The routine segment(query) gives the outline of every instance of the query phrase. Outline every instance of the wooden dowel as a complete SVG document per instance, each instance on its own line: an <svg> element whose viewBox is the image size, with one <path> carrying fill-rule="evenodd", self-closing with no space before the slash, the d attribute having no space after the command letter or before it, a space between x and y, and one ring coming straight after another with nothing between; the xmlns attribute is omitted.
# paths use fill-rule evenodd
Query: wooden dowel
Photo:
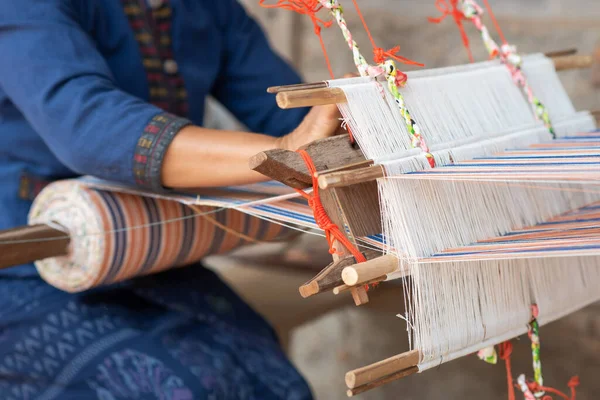
<svg viewBox="0 0 600 400"><path fill-rule="evenodd" d="M269 87L267 90L268 93L275 94L283 92L300 90L313 89L327 88L329 86L325 80L320 82L306 83L287 85ZM562 50L546 52L544 56L551 58L567 56L573 55L577 53L577 48L571 48Z"/></svg>
<svg viewBox="0 0 600 400"><path fill-rule="evenodd" d="M359 306L365 304L369 302L369 298L366 290L363 286L359 286L357 287L352 287L350 290L351 294L356 306Z"/></svg>
<svg viewBox="0 0 600 400"><path fill-rule="evenodd" d="M325 87L320 86L306 90L299 90L279 92L277 95L277 102L280 108L285 109L316 106L321 105L347 103L346 96L341 88L330 88L325 85ZM593 64L593 55L568 55L566 56L560 56L552 58L554 62L556 70L559 71L582 68L590 68Z"/></svg>
<svg viewBox="0 0 600 400"><path fill-rule="evenodd" d="M320 174L318 178L319 187L323 189L349 186L355 184L372 181L381 178L385 177L385 172L382 166L378 165L347 171L334 172L330 174Z"/></svg>
<svg viewBox="0 0 600 400"><path fill-rule="evenodd" d="M342 271L342 279L347 286L354 286L384 275L394 272L399 269L398 258L393 255L385 255L365 262L346 267Z"/></svg>
<svg viewBox="0 0 600 400"><path fill-rule="evenodd" d="M0 231L0 269L7 268L47 258L67 255L70 242L68 234L60 230L55 229L47 225L33 225Z"/></svg>
<svg viewBox="0 0 600 400"><path fill-rule="evenodd" d="M556 57L552 59L555 65L556 71L560 71L574 69L588 68L592 66L593 62L593 58L592 55L571 55L569 56L564 56Z"/></svg>
<svg viewBox="0 0 600 400"><path fill-rule="evenodd" d="M355 170L361 168L372 166L374 162L373 160L366 160L358 162L349 164L326 170L320 171L316 173L316 176L324 175L336 172L352 170Z"/></svg>
<svg viewBox="0 0 600 400"><path fill-rule="evenodd" d="M345 284L335 287L333 290L333 294L336 295L349 290L354 286L350 286ZM376 283L379 283L386 280L387 279L387 275L383 275L378 277L362 283L364 285L368 285Z"/></svg>
<svg viewBox="0 0 600 400"><path fill-rule="evenodd" d="M342 103L348 102L342 89L338 88L327 88L300 90L281 92L277 94L276 99L278 106L283 109L297 108Z"/></svg>
<svg viewBox="0 0 600 400"><path fill-rule="evenodd" d="M267 90L268 93L275 94L282 92L291 91L311 89L325 88L328 87L327 83L323 81L323 82L306 83L290 85L278 86L269 87Z"/></svg>
<svg viewBox="0 0 600 400"><path fill-rule="evenodd" d="M567 49L556 51L552 51L544 53L545 56L551 58L573 55L577 53L577 49L575 48L570 48L572 49Z"/></svg>
<svg viewBox="0 0 600 400"><path fill-rule="evenodd" d="M419 371L417 365L387 376L380 379L352 389L347 389L347 396L350 397L357 395L394 381L417 373Z"/></svg>
<svg viewBox="0 0 600 400"><path fill-rule="evenodd" d="M421 357L419 350L413 350L389 358L358 369L347 372L345 376L345 381L349 389L353 389L370 383L380 379L414 367L418 364Z"/></svg>
<svg viewBox="0 0 600 400"><path fill-rule="evenodd" d="M596 110L591 112L592 115L596 120L597 125L600 126L600 110Z"/></svg>

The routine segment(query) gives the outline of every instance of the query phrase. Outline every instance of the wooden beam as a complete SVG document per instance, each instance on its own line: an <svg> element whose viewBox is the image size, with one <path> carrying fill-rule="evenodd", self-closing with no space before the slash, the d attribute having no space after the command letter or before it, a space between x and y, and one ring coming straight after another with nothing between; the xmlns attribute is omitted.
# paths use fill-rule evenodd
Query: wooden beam
<svg viewBox="0 0 600 400"><path fill-rule="evenodd" d="M318 179L319 187L323 189L343 187L351 185L356 185L377 180L377 179L385 177L385 171L382 165L376 165L374 166L357 169L350 171L342 171L319 175Z"/></svg>
<svg viewBox="0 0 600 400"><path fill-rule="evenodd" d="M301 156L297 152L279 149L275 149L259 153L252 157L249 162L251 169L294 188L302 189L312 187L312 180ZM361 150L350 143L347 135L340 135L315 141L303 147L311 157L318 172L319 171L343 167L363 162L366 160Z"/></svg>
<svg viewBox="0 0 600 400"><path fill-rule="evenodd" d="M46 225L33 225L0 231L0 269L29 263L47 258L67 255L70 242L70 238L67 233L56 229Z"/></svg>
<svg viewBox="0 0 600 400"><path fill-rule="evenodd" d="M306 90L282 91L277 94L277 103L283 109L287 109L320 105L346 103L347 101L345 94L341 88L335 88L322 87ZM566 56L560 56L552 58L557 71L595 67L596 62L593 55L568 55Z"/></svg>
<svg viewBox="0 0 600 400"><path fill-rule="evenodd" d="M421 356L419 350L412 350L366 366L347 372L345 378L346 385L350 389L365 385L369 383L416 366L419 362Z"/></svg>

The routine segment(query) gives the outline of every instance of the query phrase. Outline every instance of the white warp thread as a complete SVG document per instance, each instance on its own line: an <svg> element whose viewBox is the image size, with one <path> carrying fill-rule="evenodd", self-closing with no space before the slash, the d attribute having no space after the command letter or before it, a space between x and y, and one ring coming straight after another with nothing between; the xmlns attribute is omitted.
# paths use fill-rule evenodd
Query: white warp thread
<svg viewBox="0 0 600 400"><path fill-rule="evenodd" d="M494 183L392 179L395 175L431 168L420 149L412 149L407 129L386 86L368 78L329 81L329 86L343 88L348 102L338 106L366 157L384 166L388 177L378 181L384 234L387 240L388 251L398 255L402 270L410 269L410 276L403 279L411 348L420 350L423 356L419 368L424 370L523 333L530 318L531 303L539 304L541 324L549 322L600 298L597 286L600 281L600 260L599 256L507 259L467 262L439 262L424 265L418 261L448 248L455 248L541 222L572 209L600 200L600 194L583 190L566 191L561 189L581 189L581 185L552 184L545 190L532 186L518 186L505 182ZM550 135L541 122L536 120L530 105L504 66L496 60L469 65L411 72L406 87L401 90L407 107L422 131L422 135L439 165L480 157L510 148L551 141ZM542 55L524 56L523 69L535 94L546 106L559 136L592 129L596 126L589 112L576 112L555 71L552 61Z"/></svg>

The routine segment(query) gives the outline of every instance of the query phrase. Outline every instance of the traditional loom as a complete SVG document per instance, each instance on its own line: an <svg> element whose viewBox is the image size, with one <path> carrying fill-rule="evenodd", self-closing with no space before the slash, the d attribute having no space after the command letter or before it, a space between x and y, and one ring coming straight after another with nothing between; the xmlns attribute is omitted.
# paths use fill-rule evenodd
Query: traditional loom
<svg viewBox="0 0 600 400"><path fill-rule="evenodd" d="M401 74L393 64L394 53L375 49L377 66L368 65L350 34L338 1L322 1L285 7L311 16L315 26L323 22L314 16L321 9L329 10L342 31L362 77L271 88L281 108L337 104L360 149L351 145L348 136L327 139L308 146L299 153L276 150L257 155L251 162L253 169L297 189L313 188L322 201L312 200L316 216L326 214L330 219L321 219L321 227L339 227L330 241L335 261L299 289L304 298L327 291L350 291L357 306L368 301L367 286L387 280L403 279L407 311L405 318L412 350L346 374L349 396L475 352L486 361L495 363L498 357L507 358L510 339L528 332L532 340L534 380L528 384L522 374L516 381L526 398L540 397L546 389L542 380L537 328L599 299L600 260L598 252L600 242L595 221L600 193L597 189L600 134L591 132L596 126L591 113L576 113L555 72L566 69L592 66L592 56L534 55L521 58L506 41L499 47L482 22L483 9L472 1L453 1L443 12L454 16L461 29L463 20L472 22L482 37L492 61L478 64ZM509 377L509 398L515 397ZM575 379L568 383L574 397ZM597 86L598 69L593 69Z"/></svg>
<svg viewBox="0 0 600 400"><path fill-rule="evenodd" d="M0 233L0 265L6 266L35 261L42 278L66 291L79 291L186 264L255 240L271 241L290 233L279 224L324 229L331 235L334 262L299 289L303 298L331 290L336 294L349 291L357 305L368 302L367 287L383 281L401 279L407 299L407 321L411 351L350 372L345 376L350 396L477 351L491 361L498 357L494 346L573 311L598 298L588 281L598 283L596 209L600 194L591 188L597 180L600 134L584 133L595 128L591 113L576 113L554 71L593 66L593 56L564 53L525 56L522 67L529 85L545 105L532 110L501 60L411 73L393 91L401 74L389 60L369 67L350 35L337 0L317 3L329 10L341 27L363 77L268 89L283 108L338 104L358 146L345 135L314 142L297 152L274 150L255 155L250 167L286 186L273 183L162 196L88 178L53 183L40 194L31 210L30 226ZM547 304L536 297L556 290L553 281L571 282L572 271L564 268L565 262L574 264L582 278L576 295ZM444 303L472 313L467 317L434 307ZM305 205L294 190L311 189L313 194L306 194L315 212ZM502 282L520 282L520 287L507 294ZM536 278L536 287L530 287L521 270ZM531 306L535 304L540 311L532 319ZM471 326L467 333L460 331L461 324ZM502 306L490 313L494 300ZM452 102L449 94L465 102Z"/></svg>

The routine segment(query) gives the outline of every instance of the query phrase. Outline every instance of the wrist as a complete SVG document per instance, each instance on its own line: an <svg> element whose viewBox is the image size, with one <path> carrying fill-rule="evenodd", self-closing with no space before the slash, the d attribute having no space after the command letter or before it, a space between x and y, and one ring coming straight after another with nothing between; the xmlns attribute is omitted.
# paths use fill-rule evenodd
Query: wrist
<svg viewBox="0 0 600 400"><path fill-rule="evenodd" d="M276 148L292 151L296 151L299 146L297 144L295 139L296 135L295 132L297 131L293 131L293 132L284 136L280 137L276 139Z"/></svg>

